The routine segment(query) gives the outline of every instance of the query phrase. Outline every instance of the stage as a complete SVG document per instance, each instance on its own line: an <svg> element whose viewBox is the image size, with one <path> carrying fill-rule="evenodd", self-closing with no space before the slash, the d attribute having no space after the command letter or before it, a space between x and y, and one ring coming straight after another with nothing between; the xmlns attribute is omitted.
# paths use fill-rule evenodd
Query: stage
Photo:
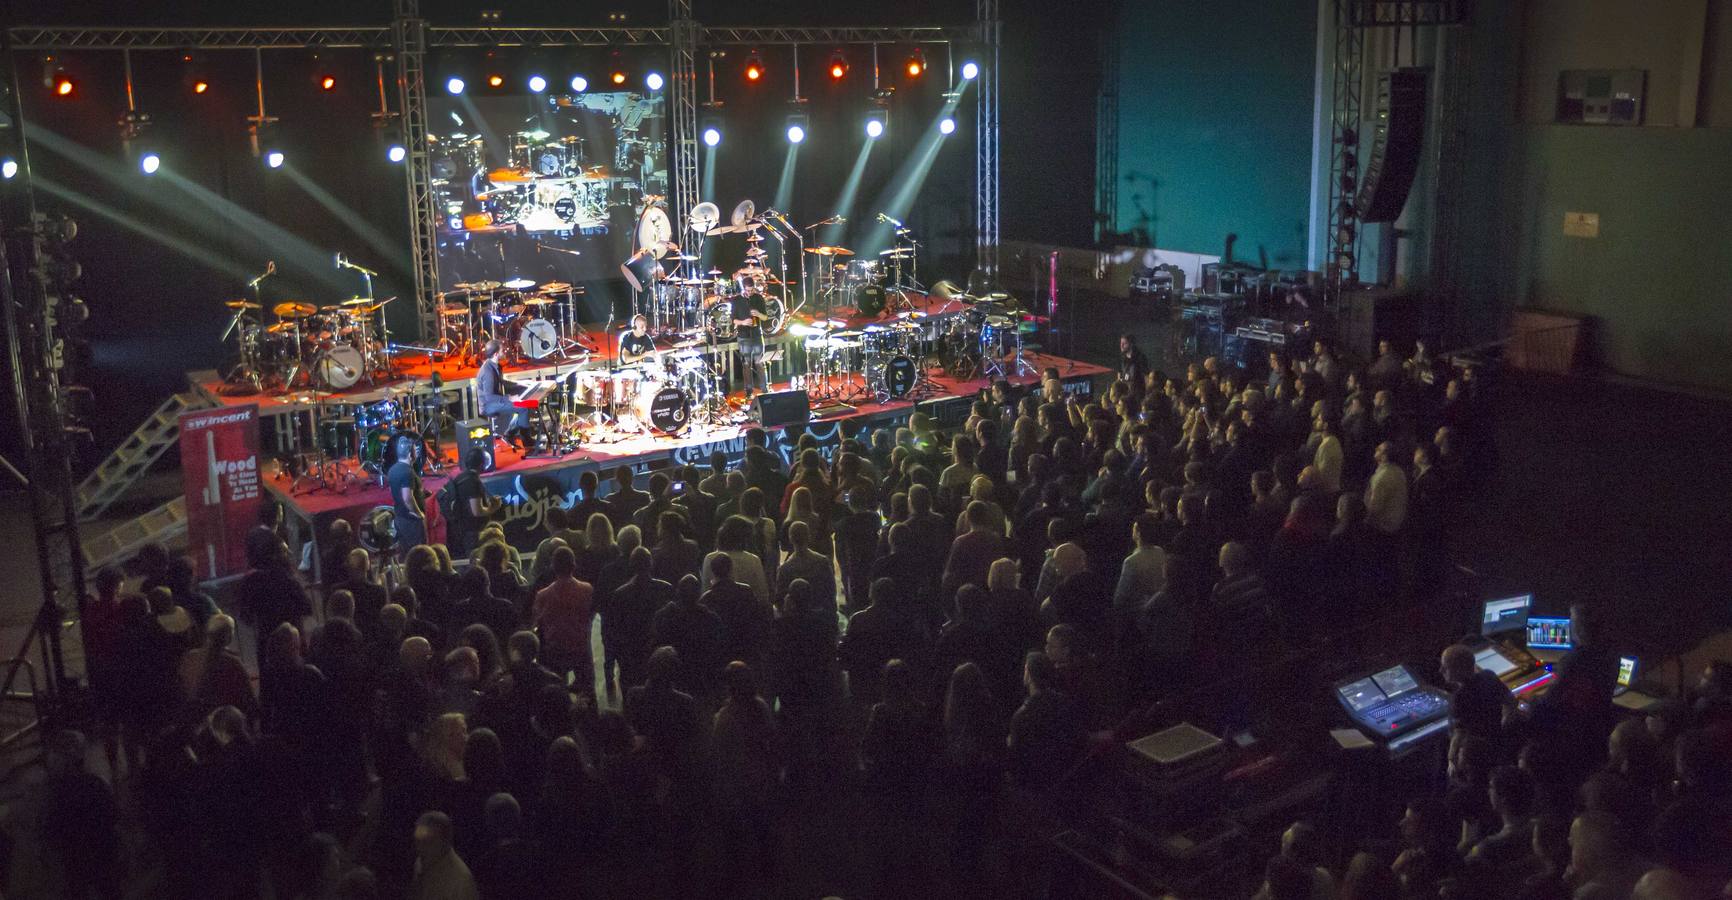
<svg viewBox="0 0 1732 900"><path fill-rule="evenodd" d="M390 505L389 493L350 455L338 461L337 477L296 479L285 463L314 440L316 419L348 415L390 398L404 404L433 397L433 376L439 376L439 400L459 421L474 409L473 384L476 368L458 360L439 362L419 354L398 357L399 377L390 382L331 393L296 392L290 395L227 396L215 372L188 373L192 391L211 406L234 407L258 404L261 424L277 445L277 459L267 466L263 483L269 494L281 502L302 538L316 540L336 517L357 521L376 507ZM746 429L758 425L746 413L725 425L695 422L675 435L621 431L610 426L590 428L574 451L558 455L525 455L499 444L495 469L483 477L489 492L505 501L499 518L511 542L521 550L532 550L545 535L544 514L549 507L569 505L576 497L578 479L584 471L601 471L604 491L611 490L610 471L624 464L640 475L670 466L692 464L707 467L712 453L719 450L734 464L743 456ZM843 405L814 403L810 422L769 429L771 449L788 462L801 435L811 433L827 458L844 439L906 424L917 409L942 426L954 426L966 419L972 400L997 377L958 377L928 368L929 388L921 399L880 402L874 396ZM1020 372L1005 379L1021 387L1038 383L1042 370L1057 368L1067 393L1092 396L1098 378L1112 374L1107 368L1044 353L1027 340ZM590 330L587 338L597 351L584 361L507 365L506 377L522 380L607 371L614 365L606 332ZM786 331L767 340L769 349L783 348L784 356L771 370L772 391L790 390L790 379L804 371L804 336ZM443 472L430 469L424 480L428 493L435 493L457 465L455 443L445 439L439 447ZM935 322L964 313L966 305L921 299L920 315ZM849 331L895 321L895 315L865 316L852 309L834 310ZM721 342L701 348L719 370L732 369L733 342ZM433 518L435 539L442 531L436 513ZM811 318L799 315L790 321L808 324Z"/></svg>

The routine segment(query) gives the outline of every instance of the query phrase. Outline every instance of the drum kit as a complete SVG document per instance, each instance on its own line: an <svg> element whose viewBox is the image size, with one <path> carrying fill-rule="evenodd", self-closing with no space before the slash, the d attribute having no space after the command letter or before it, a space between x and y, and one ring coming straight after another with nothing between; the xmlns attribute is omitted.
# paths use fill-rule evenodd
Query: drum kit
<svg viewBox="0 0 1732 900"><path fill-rule="evenodd" d="M422 393L414 384L384 388L377 399L359 403L324 402L311 407L310 426L313 439L311 449L303 451L298 427L294 436L298 446L290 457L291 492L298 493L322 490L341 494L360 483L360 473L376 484L384 485L387 471L398 461L399 438L407 438L413 449L412 467L421 475L437 474L445 470L439 436L453 421L437 379L431 392Z"/></svg>
<svg viewBox="0 0 1732 900"><path fill-rule="evenodd" d="M504 165L490 167L484 159L484 138L460 133L432 138L431 164L434 186L445 194L461 229L469 231L522 227L529 232L561 231L602 232L608 227L608 196L613 177L606 166L586 164L585 139L579 136L556 137L538 128L506 134Z"/></svg>
<svg viewBox="0 0 1732 900"><path fill-rule="evenodd" d="M508 364L582 362L595 351L585 343L576 303L584 288L563 282L537 283L527 278L502 282L490 281L459 283L438 296L442 332L432 355L440 359L462 358L467 365L479 364L485 343L496 339L506 348Z"/></svg>
<svg viewBox="0 0 1732 900"><path fill-rule="evenodd" d="M305 300L284 300L268 308L274 321L266 325L262 320L265 309L259 302L243 299L225 301L224 306L231 311L231 321L223 339L236 335L240 362L225 380L230 387L253 392L269 389L285 395L296 390L339 391L361 384L373 385L391 378L391 352L383 317L384 310L395 298L354 297L324 307Z"/></svg>

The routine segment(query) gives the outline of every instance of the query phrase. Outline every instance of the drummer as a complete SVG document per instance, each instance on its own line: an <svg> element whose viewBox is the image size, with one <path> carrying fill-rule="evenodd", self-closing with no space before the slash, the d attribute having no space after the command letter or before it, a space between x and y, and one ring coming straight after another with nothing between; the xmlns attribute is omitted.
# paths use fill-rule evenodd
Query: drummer
<svg viewBox="0 0 1732 900"><path fill-rule="evenodd" d="M734 324L745 381L745 397L750 402L755 392L768 391L767 372L763 359L764 347L762 323L769 318L766 302L761 294L761 285L751 272L743 269L734 275L741 291L730 300L730 317Z"/></svg>
<svg viewBox="0 0 1732 900"><path fill-rule="evenodd" d="M633 316L631 329L620 338L620 358L623 363L633 364L655 352L654 340L648 333L648 320L642 313Z"/></svg>

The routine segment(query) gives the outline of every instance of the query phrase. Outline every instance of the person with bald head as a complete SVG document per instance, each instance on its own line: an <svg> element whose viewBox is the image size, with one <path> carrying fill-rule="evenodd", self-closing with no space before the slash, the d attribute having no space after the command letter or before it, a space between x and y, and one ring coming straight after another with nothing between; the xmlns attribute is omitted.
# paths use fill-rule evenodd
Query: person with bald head
<svg viewBox="0 0 1732 900"><path fill-rule="evenodd" d="M1464 644L1454 644L1444 649L1440 657L1440 671L1444 681L1451 691L1451 720L1454 733L1472 735L1501 746L1504 736L1503 722L1506 711L1513 708L1515 701L1509 689L1496 674L1478 667L1473 650Z"/></svg>
<svg viewBox="0 0 1732 900"><path fill-rule="evenodd" d="M1111 613L1112 587L1108 579L1094 569L1083 546L1073 542L1065 542L1054 548L1053 565L1057 581L1047 602L1052 621L1073 626L1090 649L1105 648L1108 619Z"/></svg>
<svg viewBox="0 0 1732 900"><path fill-rule="evenodd" d="M1373 455L1376 465L1365 491L1366 523L1380 533L1389 537L1399 532L1406 520L1408 503L1408 481L1406 472L1401 466L1393 444L1387 441L1377 445Z"/></svg>

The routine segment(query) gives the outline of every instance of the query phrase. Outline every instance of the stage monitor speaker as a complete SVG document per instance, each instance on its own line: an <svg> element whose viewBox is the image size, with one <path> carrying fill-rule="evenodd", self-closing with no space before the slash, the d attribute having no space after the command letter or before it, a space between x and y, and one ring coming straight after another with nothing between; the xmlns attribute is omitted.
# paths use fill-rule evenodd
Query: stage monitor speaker
<svg viewBox="0 0 1732 900"><path fill-rule="evenodd" d="M804 389L761 393L754 400L758 421L765 429L793 424L804 424L810 421L810 399Z"/></svg>
<svg viewBox="0 0 1732 900"><path fill-rule="evenodd" d="M484 417L461 421L456 424L456 438L459 466L465 466L471 449L479 449L485 453L487 461L481 471L490 471L495 468L494 451L494 436L490 420Z"/></svg>
<svg viewBox="0 0 1732 900"><path fill-rule="evenodd" d="M1380 74L1377 88L1379 109L1372 146L1361 181L1357 201L1359 216L1364 222L1391 222L1398 218L1406 204L1422 155L1429 69L1405 68Z"/></svg>

